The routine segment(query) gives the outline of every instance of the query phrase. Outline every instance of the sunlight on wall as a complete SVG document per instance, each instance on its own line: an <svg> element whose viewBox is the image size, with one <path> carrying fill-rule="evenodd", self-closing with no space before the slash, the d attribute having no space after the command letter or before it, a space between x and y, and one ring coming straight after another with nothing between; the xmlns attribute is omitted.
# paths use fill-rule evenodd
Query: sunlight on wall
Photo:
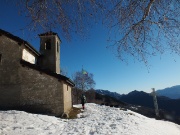
<svg viewBox="0 0 180 135"><path fill-rule="evenodd" d="M35 64L36 60L35 61L35 56L34 56L25 49L23 49L23 52L22 59L33 64Z"/></svg>

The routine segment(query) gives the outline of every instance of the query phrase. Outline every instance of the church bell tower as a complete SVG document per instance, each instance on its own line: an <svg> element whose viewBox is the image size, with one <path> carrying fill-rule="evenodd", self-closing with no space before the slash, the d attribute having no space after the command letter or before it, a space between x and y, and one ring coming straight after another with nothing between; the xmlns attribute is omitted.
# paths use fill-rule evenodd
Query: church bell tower
<svg viewBox="0 0 180 135"><path fill-rule="evenodd" d="M58 74L60 74L60 45L61 41L57 33L55 33L51 31L48 32L43 34L39 34L40 40L40 52L42 56L40 57L39 62L38 62L42 69L46 69Z"/></svg>

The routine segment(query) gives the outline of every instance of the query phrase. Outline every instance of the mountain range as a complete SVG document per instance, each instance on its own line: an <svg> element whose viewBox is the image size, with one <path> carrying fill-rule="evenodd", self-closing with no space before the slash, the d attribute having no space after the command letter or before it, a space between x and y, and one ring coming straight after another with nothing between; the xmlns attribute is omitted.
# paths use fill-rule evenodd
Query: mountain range
<svg viewBox="0 0 180 135"><path fill-rule="evenodd" d="M109 90L96 90L95 102L99 104L106 105L123 108L134 111L148 117L155 118L156 118L155 113L154 107L153 98L151 94L140 91L135 90L125 95L121 95L117 93L108 91ZM180 99L172 99L162 96L157 96L157 100L158 102L160 119L168 120L174 122L178 124L180 124L180 110L179 106L180 102ZM89 97L92 98L92 97L93 96Z"/></svg>
<svg viewBox="0 0 180 135"><path fill-rule="evenodd" d="M158 90L156 91L157 95L161 96L165 96L170 98L173 99L180 99L180 85L175 85L177 86L170 87L160 90Z"/></svg>
<svg viewBox="0 0 180 135"><path fill-rule="evenodd" d="M169 87L164 89L157 90L156 92L158 96L163 96L167 97L171 99L180 99L180 85L176 85L176 86ZM97 89L96 92L102 95L108 95L114 98L119 99L124 95L132 94L131 92L127 94L120 94L115 92L111 92L107 90Z"/></svg>
<svg viewBox="0 0 180 135"><path fill-rule="evenodd" d="M97 93L110 96L120 101L130 104L142 106L150 108L154 108L153 98L150 93L142 92L144 91L139 91L135 90L125 95L124 93L123 95L113 92L112 92L105 90L96 90ZM176 115L180 116L180 106L179 108L180 102L180 98L178 99L172 99L164 96L160 96L159 92L157 98L159 109L162 109L171 113L175 115ZM172 88L174 88L173 86Z"/></svg>
<svg viewBox="0 0 180 135"><path fill-rule="evenodd" d="M96 92L102 95L107 95L116 99L118 99L123 95L119 95L121 94L115 92L111 92L107 90L105 90L97 89Z"/></svg>

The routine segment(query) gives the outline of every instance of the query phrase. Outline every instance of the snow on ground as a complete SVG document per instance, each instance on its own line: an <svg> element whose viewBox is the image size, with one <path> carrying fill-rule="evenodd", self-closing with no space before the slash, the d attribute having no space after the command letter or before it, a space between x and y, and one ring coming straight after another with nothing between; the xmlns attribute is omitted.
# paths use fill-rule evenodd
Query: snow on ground
<svg viewBox="0 0 180 135"><path fill-rule="evenodd" d="M52 116L40 115L36 114L32 114L21 111L0 111L0 135L180 135L180 125L175 124L170 122L152 119L131 111L124 111L117 108L113 108L105 106L101 106L96 104L86 104L86 108L84 112L78 115L79 118L70 120L57 118ZM76 105L76 107L80 107L80 105Z"/></svg>

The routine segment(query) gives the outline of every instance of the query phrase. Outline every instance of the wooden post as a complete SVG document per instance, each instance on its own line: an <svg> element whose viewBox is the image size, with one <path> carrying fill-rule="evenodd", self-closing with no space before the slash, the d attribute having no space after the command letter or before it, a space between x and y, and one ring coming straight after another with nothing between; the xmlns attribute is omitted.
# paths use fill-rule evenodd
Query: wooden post
<svg viewBox="0 0 180 135"><path fill-rule="evenodd" d="M158 106L157 99L155 91L155 88L152 88L152 94L154 103L155 111L156 116L159 117L159 113Z"/></svg>

